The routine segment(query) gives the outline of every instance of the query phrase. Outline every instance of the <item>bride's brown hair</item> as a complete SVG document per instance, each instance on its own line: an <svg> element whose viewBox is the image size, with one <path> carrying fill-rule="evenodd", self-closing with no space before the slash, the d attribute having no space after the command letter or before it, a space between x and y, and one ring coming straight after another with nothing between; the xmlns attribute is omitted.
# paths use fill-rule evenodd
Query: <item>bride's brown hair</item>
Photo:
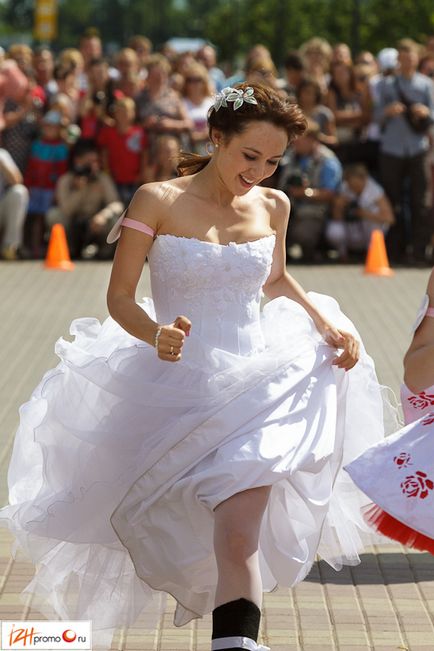
<svg viewBox="0 0 434 651"><path fill-rule="evenodd" d="M257 104L243 103L241 107L235 110L231 101L227 107L222 106L217 112L212 106L208 112L208 129L210 140L213 127L222 132L227 143L233 135L242 133L252 121L265 121L285 130L287 134L289 144L306 130L307 122L302 110L288 98L280 96L273 88L261 84L244 82L235 85L234 88L245 90L249 87L253 88ZM211 155L206 156L185 152L181 152L177 169L179 177L198 172L206 166L211 159Z"/></svg>

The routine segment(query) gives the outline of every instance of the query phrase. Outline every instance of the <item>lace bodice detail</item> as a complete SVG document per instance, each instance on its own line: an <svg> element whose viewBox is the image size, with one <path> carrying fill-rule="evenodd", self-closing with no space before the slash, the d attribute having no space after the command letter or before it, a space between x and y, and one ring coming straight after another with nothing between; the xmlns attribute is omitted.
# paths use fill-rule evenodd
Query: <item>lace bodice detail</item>
<svg viewBox="0 0 434 651"><path fill-rule="evenodd" d="M262 339L260 328L260 304L263 285L270 272L275 241L274 234L244 243L231 242L227 245L216 244L193 238L165 234L157 236L148 255L152 293L158 323L171 323L180 313L192 320L192 329L209 343L240 354L247 354L261 345Z"/></svg>

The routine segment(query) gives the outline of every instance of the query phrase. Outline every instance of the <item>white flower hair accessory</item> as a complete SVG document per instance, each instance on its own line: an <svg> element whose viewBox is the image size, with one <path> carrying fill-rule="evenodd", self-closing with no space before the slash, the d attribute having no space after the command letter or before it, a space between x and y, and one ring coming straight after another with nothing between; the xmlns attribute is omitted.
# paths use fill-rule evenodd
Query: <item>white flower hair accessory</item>
<svg viewBox="0 0 434 651"><path fill-rule="evenodd" d="M216 112L222 107L228 107L227 102L233 102L233 109L236 110L242 106L244 102L257 105L258 103L254 96L254 89L251 87L247 87L244 91L241 89L236 89L228 86L224 88L215 96L215 100L213 106Z"/></svg>

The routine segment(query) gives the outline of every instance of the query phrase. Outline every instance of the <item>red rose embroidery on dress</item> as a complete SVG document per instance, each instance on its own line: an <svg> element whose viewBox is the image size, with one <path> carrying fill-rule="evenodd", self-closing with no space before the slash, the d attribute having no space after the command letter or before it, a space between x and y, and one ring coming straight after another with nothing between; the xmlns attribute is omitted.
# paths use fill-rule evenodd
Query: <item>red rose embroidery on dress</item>
<svg viewBox="0 0 434 651"><path fill-rule="evenodd" d="M408 402L416 409L424 409L431 405L434 405L434 394L427 394L423 391L416 395L412 396L408 398Z"/></svg>
<svg viewBox="0 0 434 651"><path fill-rule="evenodd" d="M403 452L396 456L395 456L393 460L396 465L400 468L404 468L410 466L408 465L413 465L411 461L411 456L408 452Z"/></svg>
<svg viewBox="0 0 434 651"><path fill-rule="evenodd" d="M424 499L428 496L429 490L433 490L434 486L434 482L430 479L428 479L426 473L418 470L415 475L407 476L401 484L402 492L408 497L417 497Z"/></svg>
<svg viewBox="0 0 434 651"><path fill-rule="evenodd" d="M421 421L421 425L429 425L433 423L434 423L434 413L432 412L431 412L425 416Z"/></svg>

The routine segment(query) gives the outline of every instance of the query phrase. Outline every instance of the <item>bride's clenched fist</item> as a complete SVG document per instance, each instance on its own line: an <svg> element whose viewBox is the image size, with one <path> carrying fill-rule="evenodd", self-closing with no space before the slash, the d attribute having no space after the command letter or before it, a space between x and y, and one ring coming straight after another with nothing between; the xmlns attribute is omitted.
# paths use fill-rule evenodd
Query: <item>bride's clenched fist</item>
<svg viewBox="0 0 434 651"><path fill-rule="evenodd" d="M186 317L181 315L177 317L173 323L168 325L158 326L155 338L155 346L157 350L157 355L161 360L174 362L180 360L182 355L182 348L185 340L185 336L189 336L191 325L191 321Z"/></svg>

